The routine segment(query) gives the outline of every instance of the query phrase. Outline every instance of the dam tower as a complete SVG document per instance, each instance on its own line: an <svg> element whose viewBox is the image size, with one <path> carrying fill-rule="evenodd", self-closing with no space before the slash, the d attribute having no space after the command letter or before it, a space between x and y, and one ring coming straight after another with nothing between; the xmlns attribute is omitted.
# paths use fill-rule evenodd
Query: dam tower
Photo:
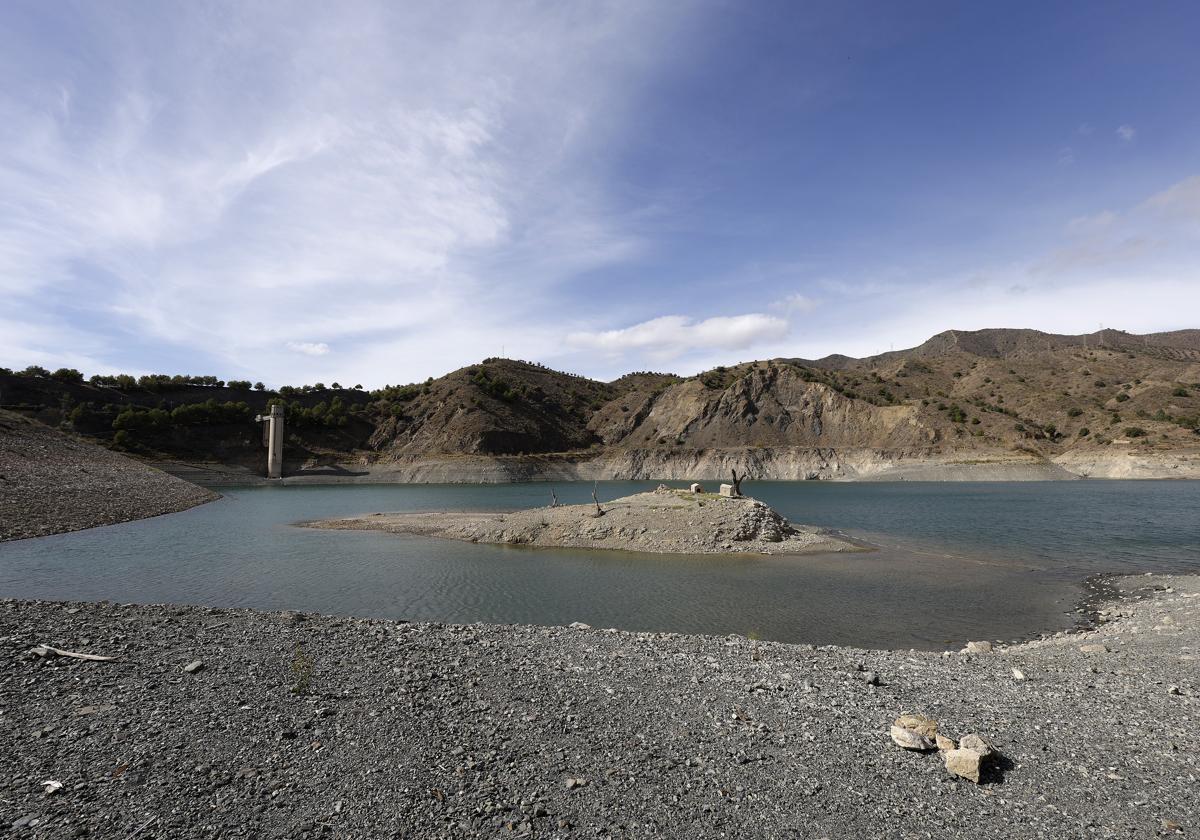
<svg viewBox="0 0 1200 840"><path fill-rule="evenodd" d="M282 477L282 454L284 430L284 407L278 404L270 406L269 414L256 416L255 421L263 423L263 441L268 450L267 479L278 479Z"/></svg>

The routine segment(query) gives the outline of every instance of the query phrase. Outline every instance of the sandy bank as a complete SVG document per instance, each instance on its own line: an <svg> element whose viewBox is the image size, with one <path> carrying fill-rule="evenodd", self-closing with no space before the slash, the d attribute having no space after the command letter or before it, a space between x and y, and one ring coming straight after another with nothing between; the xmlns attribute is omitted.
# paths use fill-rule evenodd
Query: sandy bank
<svg viewBox="0 0 1200 840"><path fill-rule="evenodd" d="M169 606L0 601L0 729L7 771L0 775L0 818L21 837L380 836L459 837L942 837L986 835L1005 838L1173 836L1200 828L1199 769L1200 578L1117 579L1118 599L1102 606L1109 621L1085 636L1065 635L982 654L868 651L719 638L548 627L454 626ZM928 714L953 738L972 731L989 739L1005 758L981 787L951 775L937 755L906 752L891 743L887 727L902 710ZM39 644L116 657L110 663L39 657L29 650ZM62 784L49 796L44 781Z"/></svg>
<svg viewBox="0 0 1200 840"><path fill-rule="evenodd" d="M806 554L863 550L859 545L826 529L793 525L762 502L749 498L730 498L663 488L601 503L599 513L596 505L564 505L501 513L444 512L390 513L305 523L307 527L340 530L372 530L494 544L606 549L660 553L703 554L751 553L762 554Z"/></svg>
<svg viewBox="0 0 1200 840"><path fill-rule="evenodd" d="M119 454L77 439L10 412L0 411L0 541L47 535L176 512L217 498L216 494Z"/></svg>

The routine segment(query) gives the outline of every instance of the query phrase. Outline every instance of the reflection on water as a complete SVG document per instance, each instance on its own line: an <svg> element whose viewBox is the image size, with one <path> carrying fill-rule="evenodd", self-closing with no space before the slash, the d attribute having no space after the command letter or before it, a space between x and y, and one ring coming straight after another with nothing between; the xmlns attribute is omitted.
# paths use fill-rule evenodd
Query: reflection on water
<svg viewBox="0 0 1200 840"><path fill-rule="evenodd" d="M580 620L599 627L686 632L755 634L767 639L877 647L956 647L969 638L1009 639L1070 625L1081 578L1100 571L1200 571L1200 483L1148 482L831 484L816 482L760 482L746 488L795 521L835 527L882 546L876 553L793 558L682 556L485 546L366 532L333 532L294 528L295 521L385 510L508 509L548 503L551 485L565 503L589 501L591 485L574 483L485 486L305 486L231 489L217 502L173 516L0 545L0 596L183 603L313 611L434 621L563 624ZM600 485L603 499L654 487L657 482L611 482Z"/></svg>

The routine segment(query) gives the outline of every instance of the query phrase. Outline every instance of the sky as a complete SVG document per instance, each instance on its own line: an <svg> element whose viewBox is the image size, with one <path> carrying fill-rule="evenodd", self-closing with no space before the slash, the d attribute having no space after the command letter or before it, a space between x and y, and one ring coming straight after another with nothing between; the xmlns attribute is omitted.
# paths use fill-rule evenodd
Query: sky
<svg viewBox="0 0 1200 840"><path fill-rule="evenodd" d="M776 357L860 356L915 345L941 330L1020 326L1070 334L1110 327L1140 333L1200 326L1200 5L1192 2L803 2L770 0L329 2L198 2L9 0L0 7L0 366L75 367L87 373L189 373L268 382L382 385L423 380L494 355L525 359L607 380L636 369L692 373L721 364Z"/></svg>

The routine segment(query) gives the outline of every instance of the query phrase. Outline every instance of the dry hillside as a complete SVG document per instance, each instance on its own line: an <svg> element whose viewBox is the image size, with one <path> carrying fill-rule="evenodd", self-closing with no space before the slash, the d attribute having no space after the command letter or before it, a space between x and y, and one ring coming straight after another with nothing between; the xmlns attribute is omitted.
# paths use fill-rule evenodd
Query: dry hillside
<svg viewBox="0 0 1200 840"><path fill-rule="evenodd" d="M74 438L8 411L0 411L0 541L52 534L137 519L183 510L217 497L212 493L114 452Z"/></svg>
<svg viewBox="0 0 1200 840"><path fill-rule="evenodd" d="M383 455L473 454L500 455L591 450L705 450L738 447L863 448L939 452L1020 451L1047 457L1071 450L1133 445L1150 451L1200 446L1200 330L1140 337L1109 330L1092 336L1056 336L1023 329L942 333L916 348L861 360L833 356L822 360L776 359L716 369L685 379L664 374L639 374L601 383L510 360L491 360L432 381L408 401L387 409L393 414L378 425L370 446Z"/></svg>
<svg viewBox="0 0 1200 840"><path fill-rule="evenodd" d="M778 359L721 367L687 378L664 373L634 373L606 383L515 360L491 359L421 383L365 391L318 386L249 393L199 387L167 392L116 391L10 374L0 382L6 395L18 395L21 410L47 423L65 423L103 443L146 455L240 463L261 472L262 447L252 414L273 399L287 402L289 470L320 463L356 463L401 471L395 480L479 480L466 464L501 463L500 480L556 474L560 477L708 477L727 474L731 465L751 469L761 477L849 477L875 474L896 461L958 463L1004 459L1061 466L1079 475L1200 475L1200 329L1139 336L1112 330L1079 336L999 329L943 332L917 347L868 358ZM580 472L547 472L547 464L589 465ZM118 397L138 405L98 403ZM422 473L402 474L420 461ZM448 472L437 464L460 464Z"/></svg>

